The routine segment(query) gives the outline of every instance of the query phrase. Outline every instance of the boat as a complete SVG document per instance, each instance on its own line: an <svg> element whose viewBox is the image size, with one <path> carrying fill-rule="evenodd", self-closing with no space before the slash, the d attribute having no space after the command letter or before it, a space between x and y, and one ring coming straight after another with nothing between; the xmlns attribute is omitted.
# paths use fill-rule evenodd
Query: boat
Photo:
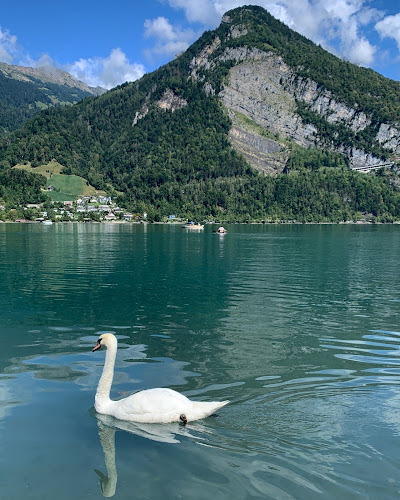
<svg viewBox="0 0 400 500"><path fill-rule="evenodd" d="M193 223L195 222L188 222L188 223L182 226L182 228L194 230L200 230L204 229L204 225L198 224Z"/></svg>
<svg viewBox="0 0 400 500"><path fill-rule="evenodd" d="M45 220L41 223L44 225L51 225L54 223L50 220Z"/></svg>
<svg viewBox="0 0 400 500"><path fill-rule="evenodd" d="M227 232L227 230L222 226L221 225L218 229L218 230L215 231L215 233L220 234L226 234Z"/></svg>

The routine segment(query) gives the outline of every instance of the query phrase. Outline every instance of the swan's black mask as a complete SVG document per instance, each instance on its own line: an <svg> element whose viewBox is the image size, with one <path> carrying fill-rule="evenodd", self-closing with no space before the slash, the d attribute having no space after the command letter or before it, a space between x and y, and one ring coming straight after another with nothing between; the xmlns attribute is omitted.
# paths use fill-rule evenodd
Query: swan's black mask
<svg viewBox="0 0 400 500"><path fill-rule="evenodd" d="M97 341L97 342L96 346L92 349L92 353L93 352L101 348L101 340L100 337Z"/></svg>

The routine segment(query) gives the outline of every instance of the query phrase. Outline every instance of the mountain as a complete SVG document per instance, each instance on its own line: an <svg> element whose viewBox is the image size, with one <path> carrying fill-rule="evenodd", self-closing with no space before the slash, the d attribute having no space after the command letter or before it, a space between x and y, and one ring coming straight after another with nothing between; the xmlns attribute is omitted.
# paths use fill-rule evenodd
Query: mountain
<svg viewBox="0 0 400 500"><path fill-rule="evenodd" d="M64 166L64 173L81 175L98 189L105 189L120 197L119 202L135 211L146 211L156 218L170 213L223 220L299 220L304 221L345 220L361 216L388 221L400 218L400 202L398 166L400 154L400 84L376 73L341 60L292 30L259 7L249 6L228 11L217 30L207 32L184 53L166 65L136 82L122 85L96 98L86 99L73 106L45 110L0 143L0 169L10 177L13 165L30 163L34 167L55 160ZM373 169L370 174L360 174L357 169Z"/></svg>
<svg viewBox="0 0 400 500"><path fill-rule="evenodd" d="M34 68L10 65L0 62L0 137L20 127L30 118L42 110L52 106L73 104L88 96L99 95L106 91L100 88L92 88L77 80L66 72L50 66L46 67Z"/></svg>

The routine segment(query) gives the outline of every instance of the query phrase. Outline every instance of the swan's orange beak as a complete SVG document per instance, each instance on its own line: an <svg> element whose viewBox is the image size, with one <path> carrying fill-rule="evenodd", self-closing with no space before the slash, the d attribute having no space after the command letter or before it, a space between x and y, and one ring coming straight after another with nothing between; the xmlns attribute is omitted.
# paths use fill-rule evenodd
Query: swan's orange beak
<svg viewBox="0 0 400 500"><path fill-rule="evenodd" d="M99 339L97 342L97 345L92 349L92 353L93 352L101 348L101 344Z"/></svg>

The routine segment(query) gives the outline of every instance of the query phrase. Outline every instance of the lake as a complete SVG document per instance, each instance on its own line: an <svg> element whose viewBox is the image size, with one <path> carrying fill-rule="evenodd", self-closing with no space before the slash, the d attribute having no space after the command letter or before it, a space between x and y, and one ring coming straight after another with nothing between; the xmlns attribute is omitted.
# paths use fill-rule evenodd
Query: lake
<svg viewBox="0 0 400 500"><path fill-rule="evenodd" d="M0 497L9 500L99 499L104 497L150 499L320 499L398 499L400 492L400 225L228 225L228 235L215 234L211 225L201 232L190 232L176 225L72 224L0 224ZM231 400L216 416L188 424L129 424L95 414L94 397L104 360L104 350L91 352L100 333L113 332L120 341L111 396L117 399L135 391L155 387L170 387L197 401Z"/></svg>

